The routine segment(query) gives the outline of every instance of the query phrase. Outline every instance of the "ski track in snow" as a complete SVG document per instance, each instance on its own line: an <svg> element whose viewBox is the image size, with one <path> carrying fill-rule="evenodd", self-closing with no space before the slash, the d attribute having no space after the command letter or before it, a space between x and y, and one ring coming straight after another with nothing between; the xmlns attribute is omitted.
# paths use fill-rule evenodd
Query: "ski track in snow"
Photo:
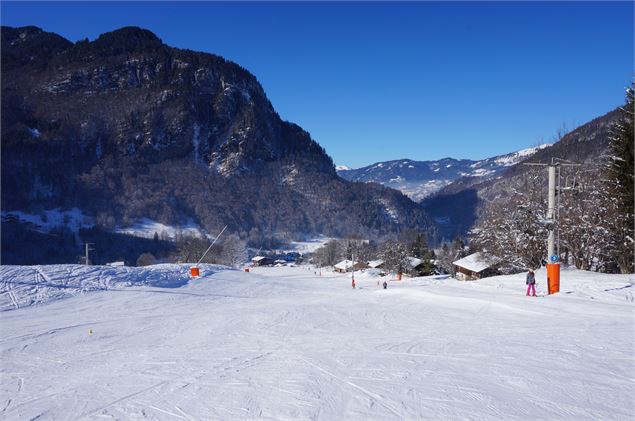
<svg viewBox="0 0 635 421"><path fill-rule="evenodd" d="M75 420L112 419L139 420L308 419L312 420L509 419L631 420L635 411L632 397L635 392L633 275L606 275L563 269L560 294L545 297L545 272L537 272L539 298L524 297L524 274L496 277L472 283L438 277L408 278L383 290L370 274L356 273L357 290L350 287L350 276L324 272L322 278L306 267L253 268L251 274L203 264L201 278L189 279L187 265L159 265L143 268L56 265L50 266L0 266L0 325L2 329L0 380L0 419Z"/></svg>

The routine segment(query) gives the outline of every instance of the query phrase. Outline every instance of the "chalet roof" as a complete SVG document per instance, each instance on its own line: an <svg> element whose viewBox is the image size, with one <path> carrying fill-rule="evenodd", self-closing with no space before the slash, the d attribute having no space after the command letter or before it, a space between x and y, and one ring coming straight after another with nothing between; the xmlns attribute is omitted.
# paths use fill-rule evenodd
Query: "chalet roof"
<svg viewBox="0 0 635 421"><path fill-rule="evenodd" d="M486 256L479 252L477 252L458 260L453 262L453 264L469 270L473 272L478 273L496 264L499 260L490 256Z"/></svg>
<svg viewBox="0 0 635 421"><path fill-rule="evenodd" d="M333 266L337 269L346 270L351 269L353 265L356 265L360 263L361 262L356 261L354 262L350 260L344 260Z"/></svg>
<svg viewBox="0 0 635 421"><path fill-rule="evenodd" d="M412 257L408 257L405 259L407 259L409 267L413 269L417 267L423 263L423 260L418 258Z"/></svg>
<svg viewBox="0 0 635 421"><path fill-rule="evenodd" d="M263 256L254 256L256 257L252 258L252 261L257 262L264 260L262 259L267 259L267 257Z"/></svg>
<svg viewBox="0 0 635 421"><path fill-rule="evenodd" d="M123 261L114 261L116 262L112 262L106 263L106 265L111 266L118 267L125 266L125 262Z"/></svg>
<svg viewBox="0 0 635 421"><path fill-rule="evenodd" d="M380 259L381 260L376 260L370 261L368 262L368 266L371 268L376 268L380 266L384 263L384 261Z"/></svg>

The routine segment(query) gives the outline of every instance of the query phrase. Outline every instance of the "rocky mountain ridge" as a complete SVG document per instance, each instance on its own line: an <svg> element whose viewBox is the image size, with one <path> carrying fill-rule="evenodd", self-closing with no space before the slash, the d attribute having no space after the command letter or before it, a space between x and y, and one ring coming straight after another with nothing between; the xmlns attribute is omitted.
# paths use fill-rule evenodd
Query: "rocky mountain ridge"
<svg viewBox="0 0 635 421"><path fill-rule="evenodd" d="M226 224L234 232L257 243L260 237L280 235L298 236L315 234L379 236L414 228L435 238L435 225L420 207L398 192L380 186L348 182L337 177L332 160L304 129L279 117L256 78L240 66L215 55L168 47L150 31L130 26L102 35L93 41L85 40L74 43L35 27L14 28L2 27L2 210L19 210L31 213L53 208L80 209L102 227L127 226L144 217L174 226L192 219L211 233Z"/></svg>

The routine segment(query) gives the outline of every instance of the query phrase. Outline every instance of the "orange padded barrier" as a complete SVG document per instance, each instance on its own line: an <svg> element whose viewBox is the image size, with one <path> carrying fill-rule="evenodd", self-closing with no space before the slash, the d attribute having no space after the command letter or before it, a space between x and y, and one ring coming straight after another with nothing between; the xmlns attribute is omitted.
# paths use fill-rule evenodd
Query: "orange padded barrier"
<svg viewBox="0 0 635 421"><path fill-rule="evenodd" d="M559 262L554 264L546 264L547 272L548 294L554 294L559 292L560 288L560 266Z"/></svg>

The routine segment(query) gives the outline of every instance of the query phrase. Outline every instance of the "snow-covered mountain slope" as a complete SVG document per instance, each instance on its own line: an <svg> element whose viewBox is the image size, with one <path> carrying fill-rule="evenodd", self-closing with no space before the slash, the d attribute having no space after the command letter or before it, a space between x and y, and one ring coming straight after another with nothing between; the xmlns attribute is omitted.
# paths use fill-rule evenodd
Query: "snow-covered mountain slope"
<svg viewBox="0 0 635 421"><path fill-rule="evenodd" d="M174 239L179 235L183 235L193 237L208 237L209 235L197 224L190 219L187 224L174 226L163 224L148 218L142 218L133 225L126 227L117 227L114 231L118 233L126 234L146 238L153 238L155 233L164 238Z"/></svg>
<svg viewBox="0 0 635 421"><path fill-rule="evenodd" d="M480 160L472 160L447 158L435 161L415 161L406 159L375 163L375 164L357 169L348 169L341 165L336 168L341 177L350 181L373 182L379 183L399 190L414 200L419 201L432 194L459 178L464 177L479 177L488 178L496 175L506 168L516 164L530 157L538 151L550 146L548 143L539 146L522 150L508 154Z"/></svg>
<svg viewBox="0 0 635 421"><path fill-rule="evenodd" d="M33 229L43 233L48 233L54 229L63 226L76 233L83 228L89 228L94 226L94 218L86 215L79 208L74 208L67 210L56 209L42 210L38 215L19 211L2 211L1 213L3 222L8 221L13 221L30 224Z"/></svg>
<svg viewBox="0 0 635 421"><path fill-rule="evenodd" d="M229 419L401 420L406 419L510 419L627 420L634 414L635 370L632 360L635 343L633 328L633 277L563 270L560 295L544 296L545 272L537 272L539 298L525 297L523 274L463 283L447 278L408 278L401 282L390 281L385 291L370 274L356 274L358 289L350 289L350 274L322 273L322 277L306 267L256 268L251 273L211 270L195 280L183 279L185 267L159 267L157 271L183 285L174 289L133 285L125 288L118 280L130 279L130 269L67 267L38 268L61 283L83 285L84 279L119 285L116 289L101 290L0 313L2 331L0 415L6 419ZM2 267L2 298L13 293L16 301L27 302L36 291L16 286L33 281L37 267ZM152 276L153 267L133 276L137 280Z"/></svg>

